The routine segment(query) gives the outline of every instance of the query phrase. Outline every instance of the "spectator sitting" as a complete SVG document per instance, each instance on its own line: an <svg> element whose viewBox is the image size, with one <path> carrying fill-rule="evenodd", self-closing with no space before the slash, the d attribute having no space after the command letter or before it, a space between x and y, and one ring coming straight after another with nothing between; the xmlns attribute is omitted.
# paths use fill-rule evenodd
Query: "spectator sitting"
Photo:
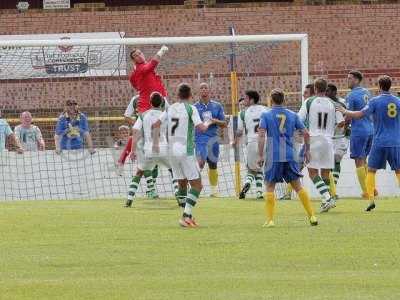
<svg viewBox="0 0 400 300"><path fill-rule="evenodd" d="M118 140L115 142L114 147L115 149L119 149L123 147L127 144L130 137L130 130L128 126L126 125L120 125L118 129Z"/></svg>
<svg viewBox="0 0 400 300"><path fill-rule="evenodd" d="M0 118L0 153L6 149L6 142L7 138L11 138L11 139L16 147L17 147L16 151L19 153L23 153L24 151L15 135L12 131L9 125L5 119ZM1 110L0 112L0 116L1 118Z"/></svg>
<svg viewBox="0 0 400 300"><path fill-rule="evenodd" d="M95 153L91 136L89 132L89 126L87 118L84 114L79 111L77 102L73 100L67 100L65 110L59 117L57 123L55 133L55 140L56 152L60 154L62 150L69 150L84 149L84 140L86 140L88 145L89 151L91 154Z"/></svg>
<svg viewBox="0 0 400 300"><path fill-rule="evenodd" d="M24 111L26 112L21 113L20 118L21 124L15 127L14 132L16 137L19 141L25 152L26 151L36 151L45 149L45 143L42 136L40 129L36 126L32 124L32 114L28 111Z"/></svg>

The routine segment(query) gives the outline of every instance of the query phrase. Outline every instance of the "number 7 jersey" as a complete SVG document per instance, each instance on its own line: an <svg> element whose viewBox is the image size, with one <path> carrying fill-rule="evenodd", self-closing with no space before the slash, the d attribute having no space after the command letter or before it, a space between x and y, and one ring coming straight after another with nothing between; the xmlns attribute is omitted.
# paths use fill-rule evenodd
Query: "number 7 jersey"
<svg viewBox="0 0 400 300"><path fill-rule="evenodd" d="M272 166L268 163L275 162L284 162L295 161L295 152L293 144L295 131L304 129L305 127L296 113L281 106L273 106L270 110L265 112L261 115L260 128L265 129L266 133L267 144L265 148L265 154L266 166Z"/></svg>
<svg viewBox="0 0 400 300"><path fill-rule="evenodd" d="M303 104L298 114L301 120L307 125L310 135L311 136L320 136L333 137L335 133L336 125L344 121L343 115L336 110L335 106L329 97L309 97Z"/></svg>
<svg viewBox="0 0 400 300"><path fill-rule="evenodd" d="M162 119L166 118L168 126L168 139L169 149L172 156L194 156L194 141L195 127L202 123L198 112L196 108L192 105L188 103L183 103L179 102L173 104L169 107L167 111L161 118Z"/></svg>

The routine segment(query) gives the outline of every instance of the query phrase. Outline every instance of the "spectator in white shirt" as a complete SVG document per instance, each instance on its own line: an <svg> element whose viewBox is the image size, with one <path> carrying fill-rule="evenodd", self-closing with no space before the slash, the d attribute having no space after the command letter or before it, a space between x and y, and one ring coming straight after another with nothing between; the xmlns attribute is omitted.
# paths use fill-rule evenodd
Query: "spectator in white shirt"
<svg viewBox="0 0 400 300"><path fill-rule="evenodd" d="M16 137L19 141L24 151L36 151L41 150L42 152L45 148L45 143L42 136L40 129L36 126L32 124L32 114L28 111L24 111L26 112L21 113L20 118L21 124L15 127L14 132Z"/></svg>

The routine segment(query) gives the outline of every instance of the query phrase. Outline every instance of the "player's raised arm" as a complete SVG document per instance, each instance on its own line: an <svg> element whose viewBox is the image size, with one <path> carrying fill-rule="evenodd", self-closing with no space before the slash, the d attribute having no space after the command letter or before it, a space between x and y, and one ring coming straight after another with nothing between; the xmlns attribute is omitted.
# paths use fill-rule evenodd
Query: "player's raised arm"
<svg viewBox="0 0 400 300"><path fill-rule="evenodd" d="M135 63L136 64L142 64L141 71L141 72L146 73L154 71L161 59L168 50L167 46L163 45L153 58L149 60L151 61L146 62L144 54L138 49L134 49L131 53L131 58Z"/></svg>
<svg viewBox="0 0 400 300"><path fill-rule="evenodd" d="M168 47L164 45L163 45L153 58L154 61L155 59L158 63L164 55L168 50Z"/></svg>

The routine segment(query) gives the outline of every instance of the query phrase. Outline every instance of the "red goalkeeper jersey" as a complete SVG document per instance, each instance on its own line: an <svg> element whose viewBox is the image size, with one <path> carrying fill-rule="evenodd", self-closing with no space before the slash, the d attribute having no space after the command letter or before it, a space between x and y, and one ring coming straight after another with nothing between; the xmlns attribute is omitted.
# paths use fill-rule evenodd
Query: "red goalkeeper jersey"
<svg viewBox="0 0 400 300"><path fill-rule="evenodd" d="M139 64L137 64L136 67L129 76L129 80L131 84L136 90L139 94L139 99L137 103L137 109L138 113L143 113L151 108L150 100L150 96L152 92L158 92L165 97L167 96L167 92L161 80L160 76L156 74L155 69L158 65L158 61L152 59L148 62L146 62Z"/></svg>

